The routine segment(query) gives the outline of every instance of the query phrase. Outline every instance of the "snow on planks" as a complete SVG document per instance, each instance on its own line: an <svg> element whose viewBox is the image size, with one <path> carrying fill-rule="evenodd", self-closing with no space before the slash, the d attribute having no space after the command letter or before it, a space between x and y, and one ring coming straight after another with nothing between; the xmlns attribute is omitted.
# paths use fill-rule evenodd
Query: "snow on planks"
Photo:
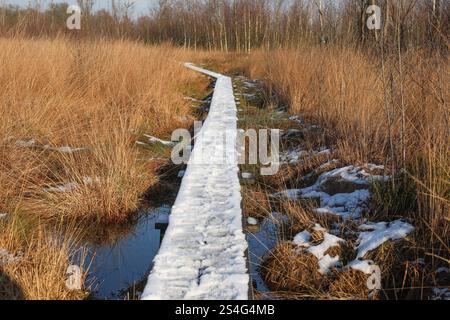
<svg viewBox="0 0 450 320"><path fill-rule="evenodd" d="M170 221L158 254L155 258L153 268L142 296L143 300L156 299L179 300L183 299L208 300L248 300L249 280L245 255L247 244L242 228L241 192L238 174L238 157L236 153L237 125L237 111L233 93L232 79L228 77L196 67L191 64L186 64L187 67L217 79L209 113L201 132L196 139L194 148L175 203L170 216ZM206 161L195 161L200 153ZM229 152L229 145L233 146L234 152Z"/></svg>

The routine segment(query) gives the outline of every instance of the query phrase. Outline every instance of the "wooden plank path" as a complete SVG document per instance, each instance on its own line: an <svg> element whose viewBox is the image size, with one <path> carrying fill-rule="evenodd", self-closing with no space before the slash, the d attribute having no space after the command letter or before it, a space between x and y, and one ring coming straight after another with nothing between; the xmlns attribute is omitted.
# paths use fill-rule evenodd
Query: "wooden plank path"
<svg viewBox="0 0 450 320"><path fill-rule="evenodd" d="M184 299L201 299L246 300L249 294L249 277L246 258L247 242L242 228L241 189L239 179L238 155L236 151L237 131L237 111L231 78L186 63L186 67L214 78L216 82L209 113L196 140L181 187L170 216L169 224L142 296L143 300L154 299L179 300Z"/></svg>

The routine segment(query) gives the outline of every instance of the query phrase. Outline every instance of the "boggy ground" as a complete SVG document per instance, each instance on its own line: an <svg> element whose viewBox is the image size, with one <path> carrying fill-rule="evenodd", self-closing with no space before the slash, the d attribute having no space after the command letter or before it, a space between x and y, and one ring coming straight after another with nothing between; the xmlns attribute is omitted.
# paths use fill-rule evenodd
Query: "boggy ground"
<svg viewBox="0 0 450 320"><path fill-rule="evenodd" d="M276 104L275 93L268 90L267 82L263 80L253 81L241 74L235 77L236 89L240 98L240 127L245 128L277 128L282 130L281 170L274 176L260 176L258 166L243 166L241 170L251 173L251 180L244 180L243 191L244 204L250 248L249 252L254 288L254 296L258 298L303 299L445 299L448 295L449 276L448 263L445 259L430 259L430 253L419 244L423 226L422 222L408 215L386 211L386 197L392 198L391 202L402 201L412 194L401 195L392 193L392 183L399 183L398 178L391 176L391 169L383 165L367 163L342 155L342 149L328 129L323 127L316 114L309 112L293 112L287 104ZM447 246L445 240L436 244L436 250L445 256L442 246Z"/></svg>
<svg viewBox="0 0 450 320"><path fill-rule="evenodd" d="M350 51L257 52L249 56L208 53L190 53L167 46L152 47L126 42L73 43L66 39L36 40L2 40L0 87L1 137L0 180L3 190L0 200L0 278L1 297L20 299L70 299L87 297L87 290L71 292L63 285L67 266L81 238L86 222L104 225L132 220L140 206L148 200L160 200L177 192L171 179L180 169L169 165L170 148L162 143L154 143L153 137L169 140L171 130L178 127L188 128L195 117L207 114L205 80L184 69L179 61L203 62L208 68L233 74L239 99L240 128L278 128L283 129L281 170L274 176L260 177L258 167L243 166L241 171L253 173L252 179L243 179L244 212L249 219L247 226L256 297L307 299L430 298L448 298L449 277L448 202L448 154L444 106L448 103L445 87L446 64L436 57L426 58L421 53L410 54L405 74L398 74L395 59L390 58L382 75L374 68L367 70L363 53ZM374 291L367 284L370 260L381 269L382 290ZM401 130L402 107L407 116L406 126ZM54 237L62 229L67 237ZM406 149L406 157L402 164L402 149ZM407 99L400 94L403 85ZM405 141L412 142L411 147L405 148ZM377 241L366 241L372 235ZM251 82L250 77L263 79Z"/></svg>

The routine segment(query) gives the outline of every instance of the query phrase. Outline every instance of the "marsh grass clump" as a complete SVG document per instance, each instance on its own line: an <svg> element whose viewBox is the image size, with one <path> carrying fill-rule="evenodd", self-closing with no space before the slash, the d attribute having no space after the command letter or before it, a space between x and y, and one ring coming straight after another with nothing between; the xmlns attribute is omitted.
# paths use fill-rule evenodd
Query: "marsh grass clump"
<svg viewBox="0 0 450 320"><path fill-rule="evenodd" d="M337 267L333 267L326 273L320 273L319 259L308 251L309 246L320 246L324 241L325 231L314 227L314 221L308 216L308 222L296 226L304 225L308 226L303 231L309 231L310 237L307 247L299 246L288 240L290 232L285 234L275 248L266 255L261 267L261 273L268 286L275 296L280 292L282 298L297 299L356 299L360 300L379 299L418 298L421 286L421 281L437 284L439 282L432 279L432 274L422 259L418 258L417 251L408 239L396 241L388 241L368 253L364 258L371 261L381 269L382 290L373 290L369 288L368 283L369 275L350 267L349 263L355 260L357 252L356 238L347 237L345 232L340 236L347 241L336 246L332 246L323 253L332 257L339 257L340 262ZM425 287L422 291L422 297L428 292ZM286 230L295 229L287 223Z"/></svg>
<svg viewBox="0 0 450 320"><path fill-rule="evenodd" d="M281 243L273 250L268 254L267 258L263 263L261 269L263 278L268 285L271 291L306 292L310 290L319 290L325 284L323 280L322 276L319 272L319 267L317 259L312 255L298 250L294 245L287 243Z"/></svg>
<svg viewBox="0 0 450 320"><path fill-rule="evenodd" d="M367 286L367 281L369 276L360 271L349 269L344 271L335 271L333 280L330 284L328 290L328 294L335 299L352 300L367 300L369 296L370 292Z"/></svg>
<svg viewBox="0 0 450 320"><path fill-rule="evenodd" d="M0 248L7 251L11 257L8 261L2 261L0 268L0 299L15 300L77 300L86 298L88 294L89 284L85 283L86 271L83 267L83 252L77 249L79 236L75 233L65 233L65 237L56 238L56 230L50 231L51 227L40 224L38 219L27 217L17 213L4 221L0 221ZM76 254L78 258L78 262L81 267L81 290L71 290L66 285L68 266L74 263ZM75 228L64 228L73 232Z"/></svg>

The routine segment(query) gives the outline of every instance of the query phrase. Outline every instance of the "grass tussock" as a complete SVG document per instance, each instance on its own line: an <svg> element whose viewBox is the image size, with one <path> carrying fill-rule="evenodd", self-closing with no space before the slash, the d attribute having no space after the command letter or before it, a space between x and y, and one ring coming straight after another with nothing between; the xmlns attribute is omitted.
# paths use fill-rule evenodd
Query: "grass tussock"
<svg viewBox="0 0 450 320"><path fill-rule="evenodd" d="M13 260L3 262L0 266L0 299L5 300L75 300L87 298L86 287L79 290L69 290L66 285L67 275L67 269L76 254L83 255L76 250L77 236L66 233L66 237L58 239L56 233L52 234L48 232L43 225L39 225L39 221L16 216L0 222L0 248L7 250ZM83 286L86 270L81 270L81 283Z"/></svg>
<svg viewBox="0 0 450 320"><path fill-rule="evenodd" d="M368 276L361 272L349 269L342 272L335 272L335 279L330 284L328 288L328 294L335 299L350 300L367 300L369 296L370 292L367 287Z"/></svg>
<svg viewBox="0 0 450 320"><path fill-rule="evenodd" d="M263 278L272 291L302 292L319 290L324 283L321 275L318 271L319 266L316 258L310 254L301 252L296 249L294 245L288 243L284 243L277 246L270 254L262 265L261 270Z"/></svg>

